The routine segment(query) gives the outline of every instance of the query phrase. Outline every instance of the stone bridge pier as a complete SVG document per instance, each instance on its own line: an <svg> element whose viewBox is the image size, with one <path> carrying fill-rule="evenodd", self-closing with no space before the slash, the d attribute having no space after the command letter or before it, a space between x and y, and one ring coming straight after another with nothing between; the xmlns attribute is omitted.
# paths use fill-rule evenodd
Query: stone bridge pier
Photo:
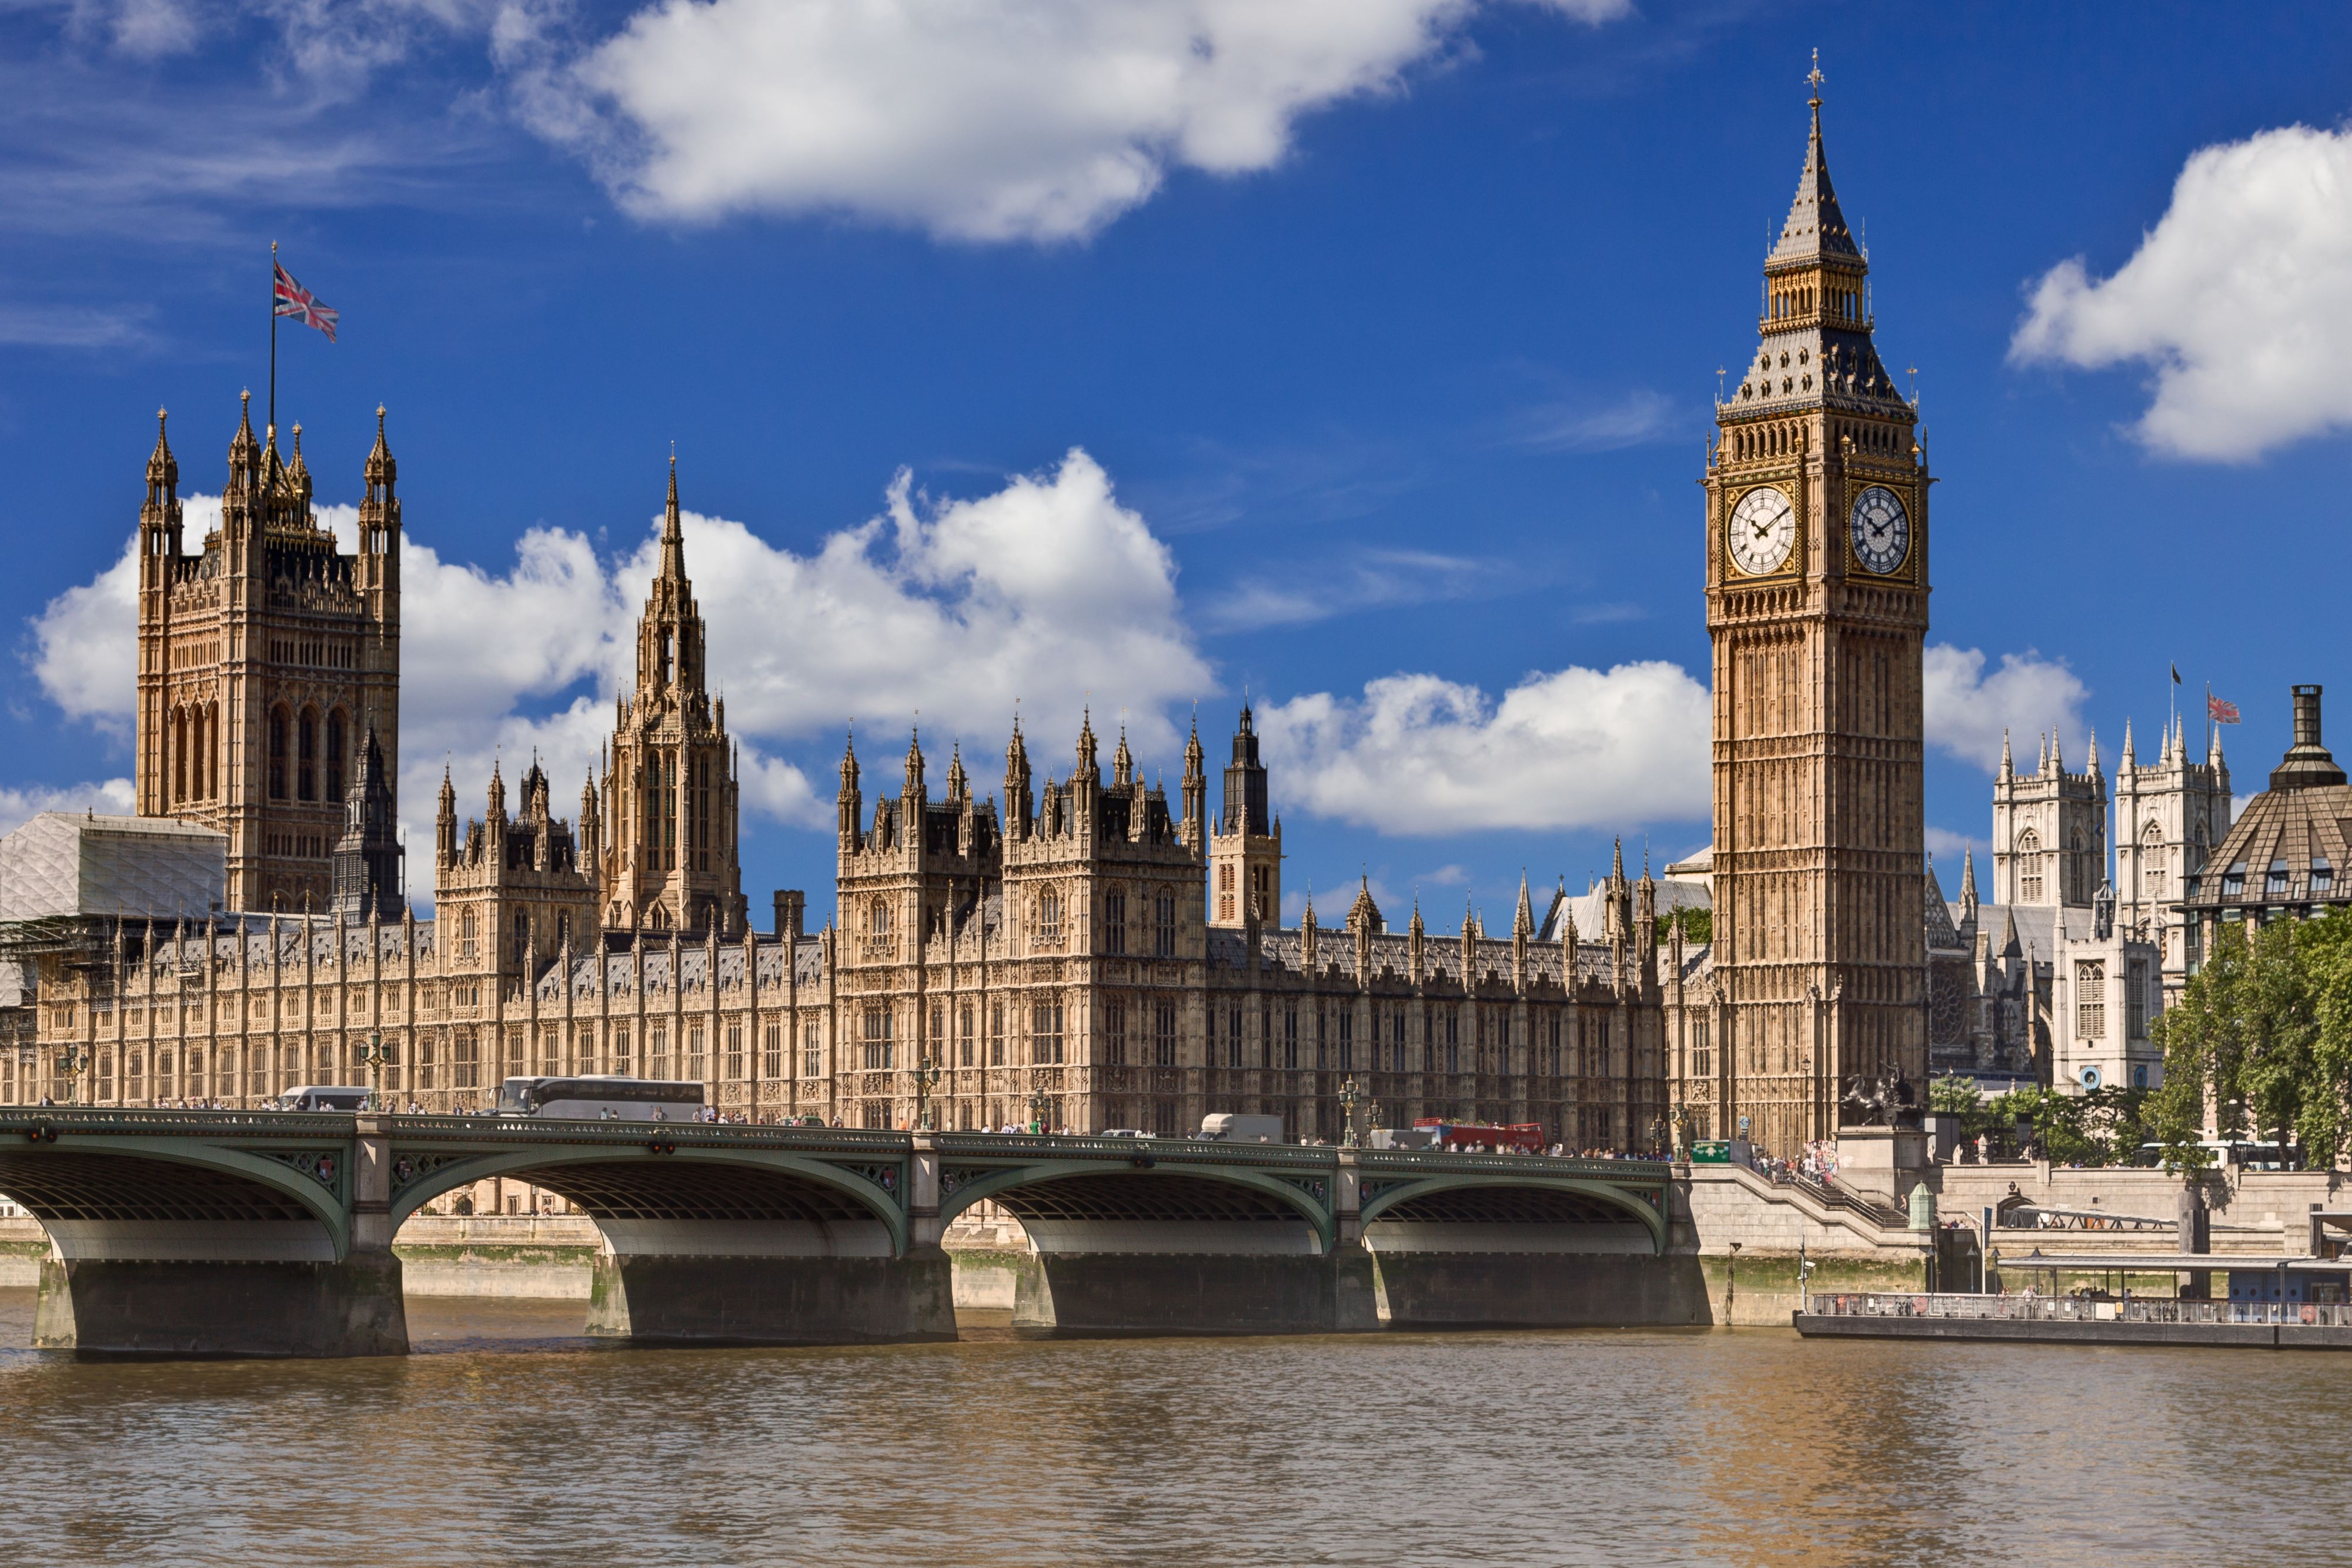
<svg viewBox="0 0 2352 1568"><path fill-rule="evenodd" d="M394 1161L395 1221L442 1193L493 1176L525 1181L563 1196L593 1219L601 1232L585 1326L589 1334L652 1343L832 1344L954 1339L951 1267L934 1237L916 1240L906 1137L856 1133L760 1138L758 1131L687 1125L668 1132L635 1124L507 1124L473 1133L484 1146L467 1149L469 1128L415 1129Z"/></svg>
<svg viewBox="0 0 2352 1568"><path fill-rule="evenodd" d="M1634 1187L1622 1171L1587 1170L1559 1160L1062 1138L1047 1157L1022 1159L1000 1139L937 1134L917 1143L940 1163L942 1214L992 1200L1022 1221L1032 1250L1018 1265L1013 1327L1023 1335L1072 1337L1369 1332L1386 1329L1705 1322L1705 1290L1686 1260L1667 1257L1663 1173Z"/></svg>
<svg viewBox="0 0 2352 1568"><path fill-rule="evenodd" d="M0 1187L42 1220L52 1247L41 1268L34 1344L109 1356L342 1356L405 1354L408 1347L399 1261L392 1251L387 1197L387 1142L379 1127L337 1138L303 1126L292 1136L216 1142L169 1135L95 1132L63 1113L0 1130Z"/></svg>

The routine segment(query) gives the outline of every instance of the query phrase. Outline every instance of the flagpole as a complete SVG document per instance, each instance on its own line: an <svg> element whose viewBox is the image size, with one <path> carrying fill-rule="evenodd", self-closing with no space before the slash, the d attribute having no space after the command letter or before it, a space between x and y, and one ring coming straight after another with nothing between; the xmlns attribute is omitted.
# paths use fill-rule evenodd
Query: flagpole
<svg viewBox="0 0 2352 1568"><path fill-rule="evenodd" d="M271 244L272 277L270 282L270 336L268 426L270 437L274 441L275 403L276 321L278 318L276 308L276 281L278 244L274 239Z"/></svg>

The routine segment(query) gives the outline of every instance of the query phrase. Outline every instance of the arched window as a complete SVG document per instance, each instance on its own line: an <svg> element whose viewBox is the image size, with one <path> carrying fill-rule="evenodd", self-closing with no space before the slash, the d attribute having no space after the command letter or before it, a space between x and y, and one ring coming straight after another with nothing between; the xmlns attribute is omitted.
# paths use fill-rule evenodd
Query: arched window
<svg viewBox="0 0 2352 1568"><path fill-rule="evenodd" d="M2168 895L2167 868L2164 858L2164 841L2162 831L2158 823L2149 822L2142 834L2142 895L2149 900L2161 901Z"/></svg>
<svg viewBox="0 0 2352 1568"><path fill-rule="evenodd" d="M218 799L220 792L219 768L219 709L217 704L211 704L205 710L205 746L203 757L204 796L208 799Z"/></svg>
<svg viewBox="0 0 2352 1568"><path fill-rule="evenodd" d="M268 721L268 787L270 799L284 800L288 794L289 716L283 706L271 709Z"/></svg>
<svg viewBox="0 0 2352 1568"><path fill-rule="evenodd" d="M881 937L889 936L892 926L891 909L887 900L877 899L869 907L869 932L873 936Z"/></svg>
<svg viewBox="0 0 2352 1568"><path fill-rule="evenodd" d="M330 714L326 723L325 799L340 802L345 798L344 768L346 729L343 713L339 709Z"/></svg>
<svg viewBox="0 0 2352 1568"><path fill-rule="evenodd" d="M1061 902L1057 890L1046 889L1038 895L1037 906L1038 934L1041 941L1050 942L1059 941L1061 935Z"/></svg>
<svg viewBox="0 0 2352 1568"><path fill-rule="evenodd" d="M2095 887L2092 856L2086 836L2078 827L2073 831L2069 843L2069 864L2065 869L2063 894L2067 903L2080 904L2090 903Z"/></svg>
<svg viewBox="0 0 2352 1568"><path fill-rule="evenodd" d="M188 763L189 725L186 710L175 710L171 719L169 730L169 747L172 757L169 804L177 804L186 800L189 793L189 767Z"/></svg>
<svg viewBox="0 0 2352 1568"><path fill-rule="evenodd" d="M1128 952L1127 900L1123 889L1115 889L1105 894L1101 936L1103 952L1122 956Z"/></svg>
<svg viewBox="0 0 2352 1568"><path fill-rule="evenodd" d="M318 716L314 710L305 708L298 718L296 797L302 801L317 800Z"/></svg>
<svg viewBox="0 0 2352 1568"><path fill-rule="evenodd" d="M677 869L678 777L676 758L656 755L656 771L659 780L662 820L661 866L664 871Z"/></svg>
<svg viewBox="0 0 2352 1568"><path fill-rule="evenodd" d="M2042 901L2044 888L2042 861L2038 834L2031 828L2019 835L2015 842L2016 877L2016 901L2022 904L2038 904Z"/></svg>

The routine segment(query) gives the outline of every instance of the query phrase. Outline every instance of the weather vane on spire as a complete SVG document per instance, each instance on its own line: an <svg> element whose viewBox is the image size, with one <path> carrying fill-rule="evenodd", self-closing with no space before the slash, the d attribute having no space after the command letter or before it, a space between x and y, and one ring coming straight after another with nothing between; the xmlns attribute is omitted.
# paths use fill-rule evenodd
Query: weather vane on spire
<svg viewBox="0 0 2352 1568"><path fill-rule="evenodd" d="M1812 68L1805 78L1812 88L1813 96L1810 101L1812 107L1820 107L1820 89L1826 78L1819 68L1819 52L1816 47L1812 51Z"/></svg>

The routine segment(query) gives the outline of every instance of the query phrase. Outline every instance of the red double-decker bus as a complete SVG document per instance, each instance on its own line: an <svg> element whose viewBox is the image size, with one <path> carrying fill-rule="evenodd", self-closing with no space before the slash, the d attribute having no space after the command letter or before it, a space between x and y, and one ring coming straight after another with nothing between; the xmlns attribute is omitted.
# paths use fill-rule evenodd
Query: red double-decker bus
<svg viewBox="0 0 2352 1568"><path fill-rule="evenodd" d="M1432 1132L1436 1146L1455 1150L1487 1149L1504 1153L1541 1154L1549 1145L1540 1124L1458 1124L1433 1118L1418 1118L1414 1124L1415 1129Z"/></svg>

